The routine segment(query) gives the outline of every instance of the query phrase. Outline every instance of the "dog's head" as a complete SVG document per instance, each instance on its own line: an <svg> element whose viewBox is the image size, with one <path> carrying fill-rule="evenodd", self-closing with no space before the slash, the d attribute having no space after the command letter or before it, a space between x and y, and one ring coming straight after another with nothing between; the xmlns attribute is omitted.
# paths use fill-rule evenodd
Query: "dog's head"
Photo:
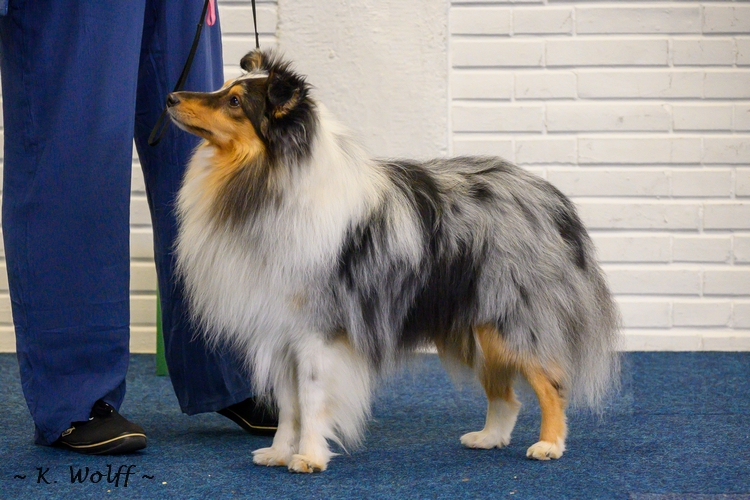
<svg viewBox="0 0 750 500"><path fill-rule="evenodd" d="M203 138L215 147L222 150L230 149L251 156L262 153L277 161L298 161L308 155L317 125L316 107L309 95L309 87L304 78L292 70L289 63L284 61L274 53L256 50L243 57L240 65L247 73L236 79L228 81L219 91L205 93L189 92L178 92L170 94L167 99L167 106L171 119L181 128Z"/></svg>

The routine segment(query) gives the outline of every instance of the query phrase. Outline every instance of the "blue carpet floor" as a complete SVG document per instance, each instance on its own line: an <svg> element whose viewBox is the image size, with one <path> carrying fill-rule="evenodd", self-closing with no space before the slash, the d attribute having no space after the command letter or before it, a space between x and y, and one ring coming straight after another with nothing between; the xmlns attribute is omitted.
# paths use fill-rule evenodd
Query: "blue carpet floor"
<svg viewBox="0 0 750 500"><path fill-rule="evenodd" d="M379 391L364 448L335 458L328 471L315 475L294 475L281 468L265 468L252 465L251 450L270 444L270 438L249 436L224 417L212 414L188 417L180 413L168 379L155 376L153 355L133 355L128 380L129 392L121 412L144 427L149 435L148 449L134 455L114 457L87 457L65 451L35 446L32 442L32 424L21 393L15 354L0 354L0 499L31 498L319 498L323 499L392 498L618 498L638 500L711 499L750 499L750 353L630 353L624 357L622 390L602 418L582 412L570 412L568 450L559 461L538 462L525 459L525 450L538 437L539 411L532 394L522 393L523 408L510 447L488 451L464 449L457 440L462 433L483 427L484 398L478 387L454 387L434 355L419 355L410 368Z"/></svg>

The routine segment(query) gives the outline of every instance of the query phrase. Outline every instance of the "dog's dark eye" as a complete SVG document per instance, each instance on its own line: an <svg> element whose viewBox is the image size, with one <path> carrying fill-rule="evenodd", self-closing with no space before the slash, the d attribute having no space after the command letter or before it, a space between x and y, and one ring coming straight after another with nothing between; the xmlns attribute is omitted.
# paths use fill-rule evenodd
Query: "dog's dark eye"
<svg viewBox="0 0 750 500"><path fill-rule="evenodd" d="M229 103L230 107L239 107L241 103L240 102L239 98L236 96L231 96L229 100Z"/></svg>

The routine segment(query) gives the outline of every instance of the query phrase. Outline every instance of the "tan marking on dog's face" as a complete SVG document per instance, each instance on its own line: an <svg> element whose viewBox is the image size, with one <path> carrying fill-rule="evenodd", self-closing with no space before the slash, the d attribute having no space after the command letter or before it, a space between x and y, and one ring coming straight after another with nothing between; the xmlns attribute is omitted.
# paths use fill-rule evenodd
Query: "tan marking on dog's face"
<svg viewBox="0 0 750 500"><path fill-rule="evenodd" d="M213 147L214 153L211 170L207 176L205 188L207 193L217 193L224 184L240 169L252 163L254 159L265 153L265 148L243 106L243 101L246 97L247 87L241 84L235 84L215 92L205 93L180 92L176 94L180 102L168 108L172 118L181 128L205 139L209 145Z"/></svg>
<svg viewBox="0 0 750 500"><path fill-rule="evenodd" d="M168 108L171 116L176 123L187 131L203 138L219 148L234 147L229 143L238 142L251 142L257 139L257 135L242 106L246 91L245 86L236 84L215 92L206 93L180 92L175 94L179 99L179 103Z"/></svg>

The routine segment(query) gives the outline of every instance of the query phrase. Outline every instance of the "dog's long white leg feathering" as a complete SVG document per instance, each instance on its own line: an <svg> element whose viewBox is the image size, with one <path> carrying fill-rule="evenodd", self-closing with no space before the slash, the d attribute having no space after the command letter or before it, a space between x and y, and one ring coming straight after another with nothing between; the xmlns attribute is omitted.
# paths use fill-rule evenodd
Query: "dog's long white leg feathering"
<svg viewBox="0 0 750 500"><path fill-rule="evenodd" d="M289 466L293 456L297 451L297 446L299 439L299 409L297 401L296 384L293 373L290 373L277 383L274 392L275 399L279 412L279 422L277 431L274 436L273 442L271 447L258 449L253 452L253 460L255 464L269 466Z"/></svg>
<svg viewBox="0 0 750 500"><path fill-rule="evenodd" d="M297 391L300 416L300 437L298 453L293 455L288 469L294 472L310 473L324 471L333 454L329 448L326 437L332 435L330 417L326 407L327 395L326 387L327 359L327 347L324 340L313 334L305 337L305 341L297 350Z"/></svg>

